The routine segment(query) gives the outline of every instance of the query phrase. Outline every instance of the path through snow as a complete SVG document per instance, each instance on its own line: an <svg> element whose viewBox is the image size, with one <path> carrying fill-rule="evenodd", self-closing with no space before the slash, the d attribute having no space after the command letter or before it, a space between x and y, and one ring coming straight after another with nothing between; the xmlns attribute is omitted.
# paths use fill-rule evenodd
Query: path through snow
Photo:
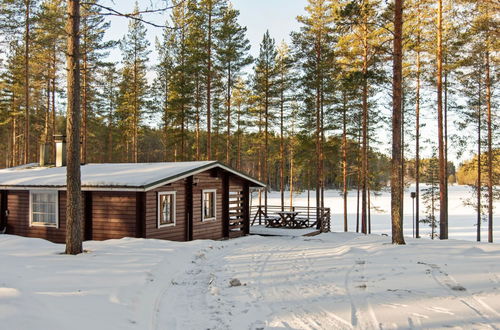
<svg viewBox="0 0 500 330"><path fill-rule="evenodd" d="M312 237L264 237L254 236L226 241L199 241L184 243L151 240L127 239L84 243L89 252L78 256L59 255L64 246L34 239L0 234L0 329L169 329L189 330L194 329L400 329L416 328L500 329L500 245L451 240L447 241L413 240L408 238L406 246L393 246L387 236L330 233ZM242 286L230 286L231 279L240 279Z"/></svg>

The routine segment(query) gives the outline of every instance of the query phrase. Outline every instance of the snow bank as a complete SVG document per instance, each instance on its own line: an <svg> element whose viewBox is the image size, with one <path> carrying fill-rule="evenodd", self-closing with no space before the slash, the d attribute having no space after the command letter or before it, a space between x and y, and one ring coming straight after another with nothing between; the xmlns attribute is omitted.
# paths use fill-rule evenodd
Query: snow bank
<svg viewBox="0 0 500 330"><path fill-rule="evenodd" d="M349 233L330 233L311 237L268 237L252 236L226 241L198 241L186 243L126 238L101 242L87 242L84 246L88 252L77 256L60 255L65 247L41 240L0 234L0 328L5 329L301 329L458 328L472 329L500 328L500 245L452 240L438 241L408 239L406 246L393 246L388 237L373 235L365 236ZM242 286L232 286L236 279Z"/></svg>

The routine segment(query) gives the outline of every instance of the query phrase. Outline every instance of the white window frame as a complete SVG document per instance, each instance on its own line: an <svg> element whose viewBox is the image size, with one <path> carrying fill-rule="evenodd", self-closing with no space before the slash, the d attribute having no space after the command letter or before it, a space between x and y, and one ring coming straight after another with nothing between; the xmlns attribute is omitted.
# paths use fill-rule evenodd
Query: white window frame
<svg viewBox="0 0 500 330"><path fill-rule="evenodd" d="M160 192L158 193L157 202L157 228L170 227L175 226L176 224L176 192L174 191L169 191L165 192ZM166 195L172 195L173 197L173 221L172 223L162 224L160 223L161 217L161 196L165 196Z"/></svg>
<svg viewBox="0 0 500 330"><path fill-rule="evenodd" d="M42 227L59 228L59 192L56 190L30 190L29 195L29 226L32 227ZM33 222L33 205L32 207L33 199L33 194L36 193L48 193L55 194L56 198L55 209L55 216L56 220L55 224L52 224L40 222Z"/></svg>
<svg viewBox="0 0 500 330"><path fill-rule="evenodd" d="M205 189L207 190L202 190L202 221L215 221L217 217L217 189ZM214 193L214 216L210 218L205 218L205 193Z"/></svg>

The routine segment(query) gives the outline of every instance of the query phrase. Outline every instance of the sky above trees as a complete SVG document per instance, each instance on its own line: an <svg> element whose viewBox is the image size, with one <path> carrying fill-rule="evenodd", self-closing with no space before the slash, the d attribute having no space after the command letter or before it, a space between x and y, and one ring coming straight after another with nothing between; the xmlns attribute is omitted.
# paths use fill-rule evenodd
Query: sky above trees
<svg viewBox="0 0 500 330"><path fill-rule="evenodd" d="M247 27L247 35L252 47L250 52L253 57L257 56L259 51L259 45L266 30L268 29L278 44L283 40L290 41L290 32L298 30L300 24L296 21L296 16L303 14L307 1L305 0L232 0L235 9L240 11L239 21L241 25ZM128 21L126 18L110 16L111 26L106 35L108 39L116 40L122 38L125 32ZM122 12L132 12L134 7L134 1L121 1L107 0L102 3L112 7ZM139 7L142 9L147 6L151 7L151 4L157 8L161 6L164 1L152 0L138 0ZM162 29L153 27L148 27L148 38L153 46L156 35L161 37ZM158 24L163 24L165 14L149 14L144 17ZM116 49L110 54L119 61L121 58L120 50ZM151 58L156 59L157 54L153 51Z"/></svg>

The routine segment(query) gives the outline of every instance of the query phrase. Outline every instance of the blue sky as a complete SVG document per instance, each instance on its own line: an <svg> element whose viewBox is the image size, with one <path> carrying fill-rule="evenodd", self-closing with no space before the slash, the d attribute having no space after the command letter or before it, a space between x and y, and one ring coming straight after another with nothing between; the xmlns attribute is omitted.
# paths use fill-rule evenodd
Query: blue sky
<svg viewBox="0 0 500 330"><path fill-rule="evenodd" d="M283 40L288 42L290 31L298 30L299 26L296 20L297 16L303 14L307 0L232 0L233 7L240 11L240 25L248 27L247 36L252 45L251 54L255 56L259 50L259 45L266 30L269 29L272 37L276 39L277 45ZM120 39L127 32L128 20L124 18L110 16L111 26L106 35L110 39ZM104 0L103 4L111 7L123 12L132 12L134 5L134 1L112 0ZM154 42L155 36L161 35L161 28L148 27L148 38L152 45L151 49L154 50ZM139 6L142 9L152 4L158 8L164 1L154 0L138 0ZM145 18L159 24L163 24L165 15L156 15L149 15ZM112 58L119 62L121 58L119 50L112 51ZM156 61L156 54L152 53L151 60Z"/></svg>

